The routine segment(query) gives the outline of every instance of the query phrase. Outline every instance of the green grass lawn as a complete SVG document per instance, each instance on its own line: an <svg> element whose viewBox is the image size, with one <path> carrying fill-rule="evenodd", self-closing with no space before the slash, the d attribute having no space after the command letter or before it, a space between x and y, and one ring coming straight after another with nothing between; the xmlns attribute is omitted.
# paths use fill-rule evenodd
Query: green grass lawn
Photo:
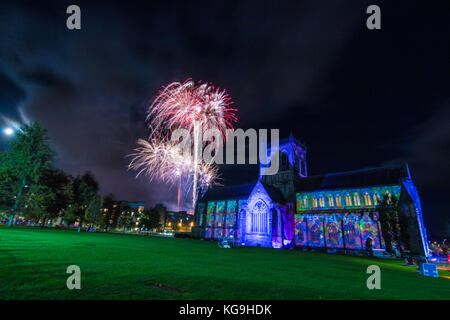
<svg viewBox="0 0 450 320"><path fill-rule="evenodd" d="M220 249L215 242L186 239L161 238L131 235L92 233L34 228L12 228L0 227L0 299L450 299L450 279L424 277L415 272L415 267L405 267L402 261L392 261L327 254L302 252L293 250L281 250L247 247L235 249ZM67 290L66 285L66 267L73 264L81 268L82 290ZM366 286L366 267L373 264L381 267L381 290L368 290ZM440 271L443 275L450 276L450 272Z"/></svg>

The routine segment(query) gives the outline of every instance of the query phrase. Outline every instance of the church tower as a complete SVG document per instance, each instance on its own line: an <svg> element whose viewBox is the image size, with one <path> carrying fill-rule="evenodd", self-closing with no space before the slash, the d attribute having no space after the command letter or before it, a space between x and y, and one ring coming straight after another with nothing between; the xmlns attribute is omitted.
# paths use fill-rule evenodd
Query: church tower
<svg viewBox="0 0 450 320"><path fill-rule="evenodd" d="M260 178L262 183L275 187L281 191L287 202L295 203L295 199L294 184L296 180L307 177L306 152L306 147L298 140L294 138L292 132L288 138L279 141L278 156L279 154L279 169L277 173L273 175L261 175L265 168L264 164L260 164ZM267 147L267 153L272 155L272 146Z"/></svg>

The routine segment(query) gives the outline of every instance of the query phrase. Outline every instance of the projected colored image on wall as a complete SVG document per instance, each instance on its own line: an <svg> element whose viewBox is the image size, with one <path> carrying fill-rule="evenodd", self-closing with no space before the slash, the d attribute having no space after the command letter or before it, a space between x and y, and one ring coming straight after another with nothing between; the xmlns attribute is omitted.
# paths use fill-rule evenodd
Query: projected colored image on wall
<svg viewBox="0 0 450 320"><path fill-rule="evenodd" d="M221 228L215 228L214 231L214 239L217 239L223 237L223 229Z"/></svg>
<svg viewBox="0 0 450 320"><path fill-rule="evenodd" d="M298 246L306 246L308 245L307 232L307 224L306 217L303 215L296 215L295 218L295 244Z"/></svg>
<svg viewBox="0 0 450 320"><path fill-rule="evenodd" d="M209 228L210 227L214 226L214 221L215 205L216 207L215 202L208 202L207 211L206 224Z"/></svg>
<svg viewBox="0 0 450 320"><path fill-rule="evenodd" d="M348 249L362 249L361 242L359 226L359 215L355 214L350 214L345 216L343 220L344 230L345 247Z"/></svg>
<svg viewBox="0 0 450 320"><path fill-rule="evenodd" d="M379 249L381 248L380 244L380 240L378 230L378 223L372 219L371 219L370 215L366 213L366 215L365 213L360 221L360 228L362 243L363 247L366 249L370 242L371 243L373 248L375 249Z"/></svg>
<svg viewBox="0 0 450 320"><path fill-rule="evenodd" d="M210 228L206 228L205 231L205 239L211 239L212 237L212 233L213 231L212 230L214 229Z"/></svg>
<svg viewBox="0 0 450 320"><path fill-rule="evenodd" d="M227 206L225 224L226 228L232 228L235 226L236 218L237 202L235 201L227 201Z"/></svg>
<svg viewBox="0 0 450 320"><path fill-rule="evenodd" d="M324 247L323 221L323 217L322 216L314 215L307 215L309 233L308 234L309 238L308 241L308 245L312 247Z"/></svg>
<svg viewBox="0 0 450 320"><path fill-rule="evenodd" d="M224 229L224 237L231 238L233 238L237 239L237 234L236 229L229 228L225 228L227 229Z"/></svg>
<svg viewBox="0 0 450 320"><path fill-rule="evenodd" d="M344 244L342 234L342 228L341 226L342 216L338 214L331 214L325 216L325 228L326 246L329 248L344 248Z"/></svg>
<svg viewBox="0 0 450 320"><path fill-rule="evenodd" d="M219 201L217 202L216 211L215 226L219 228L223 227L224 222L225 210L225 201Z"/></svg>

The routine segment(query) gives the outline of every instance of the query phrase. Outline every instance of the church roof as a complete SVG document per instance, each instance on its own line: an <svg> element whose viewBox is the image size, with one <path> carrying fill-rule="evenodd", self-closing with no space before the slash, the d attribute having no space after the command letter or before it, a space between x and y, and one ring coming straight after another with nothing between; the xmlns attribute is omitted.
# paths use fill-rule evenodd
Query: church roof
<svg viewBox="0 0 450 320"><path fill-rule="evenodd" d="M256 183L247 184L223 187L217 187L209 189L201 200L202 201L226 200L237 199L247 199L250 195L254 188ZM285 200L280 190L275 187L268 185L264 183L261 183L264 188L267 192L271 199L276 203L285 203Z"/></svg>
<svg viewBox="0 0 450 320"><path fill-rule="evenodd" d="M386 167L369 169L365 169L353 171L320 175L300 179L295 182L295 192L299 192L314 191L322 189L335 189L359 187L377 186L386 185L396 185L401 183L402 178L409 177L409 171L407 166L398 166L394 167Z"/></svg>
<svg viewBox="0 0 450 320"><path fill-rule="evenodd" d="M267 192L272 201L276 203L285 203L285 199L283 195L279 189L265 183L261 183Z"/></svg>
<svg viewBox="0 0 450 320"><path fill-rule="evenodd" d="M201 200L204 201L218 200L241 199L245 199L249 196L253 189L256 184L247 184L232 186L213 187L209 189Z"/></svg>

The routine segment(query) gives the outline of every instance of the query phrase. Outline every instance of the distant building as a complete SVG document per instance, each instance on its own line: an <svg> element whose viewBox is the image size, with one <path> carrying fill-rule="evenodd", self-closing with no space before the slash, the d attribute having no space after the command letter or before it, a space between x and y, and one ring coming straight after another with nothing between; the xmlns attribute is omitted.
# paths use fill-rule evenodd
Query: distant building
<svg viewBox="0 0 450 320"><path fill-rule="evenodd" d="M132 212L139 213L139 214L143 212L145 209L145 202L139 201L126 201L122 200L117 202L121 205L128 205L131 209Z"/></svg>
<svg viewBox="0 0 450 320"><path fill-rule="evenodd" d="M173 211L169 211L166 215L165 230L173 230L181 232L191 232L194 222L194 215L189 214L185 211L181 211L177 212Z"/></svg>
<svg viewBox="0 0 450 320"><path fill-rule="evenodd" d="M117 201L117 205L119 205L123 211L123 208L128 206L130 208L130 212L132 217L133 223L132 222L133 226L132 229L137 230L137 227L140 216L145 209L145 202L139 201L127 201L121 200L123 201ZM125 212L121 212L122 215Z"/></svg>
<svg viewBox="0 0 450 320"><path fill-rule="evenodd" d="M168 231L190 232L193 225L194 215L189 214L185 211L168 211L166 207L162 204L156 204L154 208L158 213L159 217L160 225L160 229Z"/></svg>

